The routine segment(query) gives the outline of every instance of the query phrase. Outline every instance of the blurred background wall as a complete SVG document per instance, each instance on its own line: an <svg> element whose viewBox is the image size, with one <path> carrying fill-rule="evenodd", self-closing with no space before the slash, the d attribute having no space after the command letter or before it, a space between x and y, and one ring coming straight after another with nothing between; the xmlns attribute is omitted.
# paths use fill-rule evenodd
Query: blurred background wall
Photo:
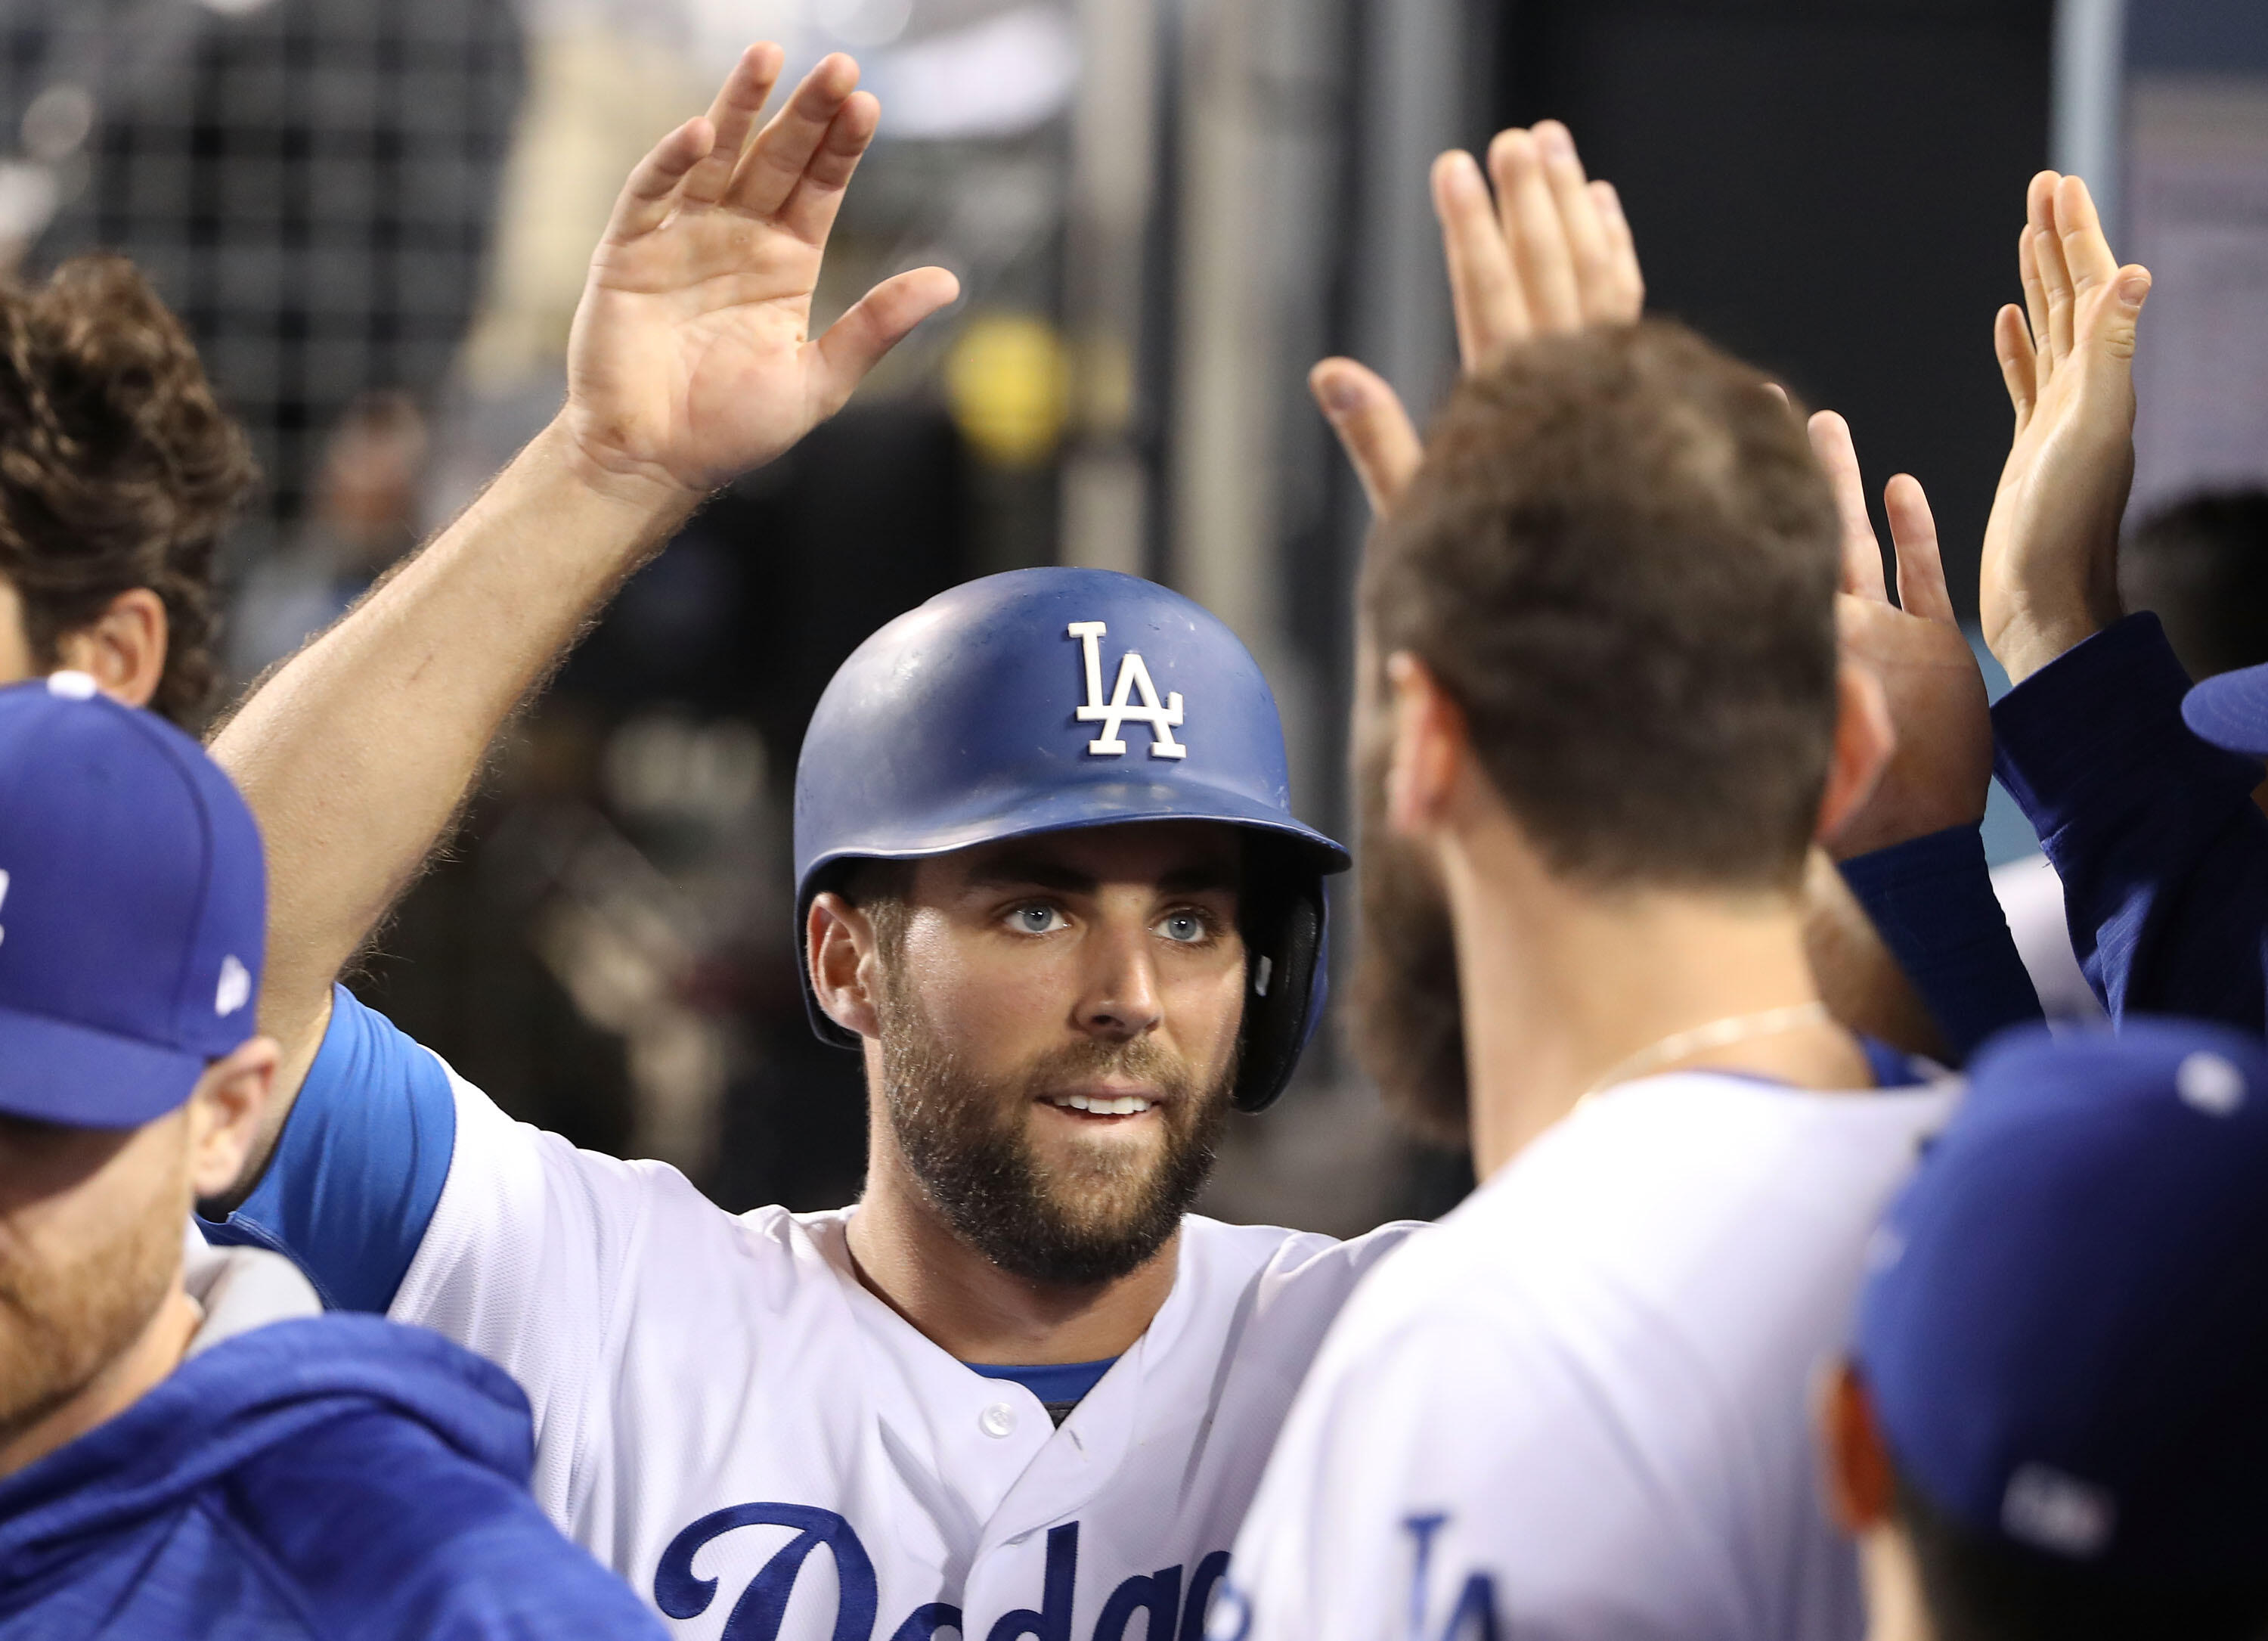
<svg viewBox="0 0 2268 1641"><path fill-rule="evenodd" d="M835 423L720 498L634 583L508 741L458 843L409 898L354 984L513 1110L590 1145L672 1159L728 1206L838 1204L858 1189L864 1120L855 1062L815 1043L801 1019L788 892L787 805L803 723L832 669L873 627L968 575L1051 561L1114 566L1179 585L1229 619L1263 660L1284 706L1301 812L1343 832L1351 580L1368 518L1302 383L1314 359L1350 351L1380 367L1418 408L1437 404L1455 366L1425 174L1434 152L1550 114L1565 119L1629 205L1658 310L1685 317L1852 419L1873 483L1908 468L1931 486L1958 596L1965 595L2007 430L1989 325L2008 297L2024 180L2055 152L2081 156L2161 282L2150 312L2142 489L2154 495L2262 477L2267 452L2268 212L2268 11L2226 0L0 0L0 256L34 273L93 246L133 255L184 314L261 454L268 487L232 545L230 660L239 684L289 652L466 499L555 409L582 267L622 175L657 136L693 111L748 39L781 39L796 72L830 48L853 50L886 107L882 137L850 194L822 291L822 322L880 276L932 261L961 274L964 300L904 347ZM1344 1231L1454 1201L1463 1164L1401 1142L1329 1032L1278 1113L1235 1127L1211 1208Z"/></svg>

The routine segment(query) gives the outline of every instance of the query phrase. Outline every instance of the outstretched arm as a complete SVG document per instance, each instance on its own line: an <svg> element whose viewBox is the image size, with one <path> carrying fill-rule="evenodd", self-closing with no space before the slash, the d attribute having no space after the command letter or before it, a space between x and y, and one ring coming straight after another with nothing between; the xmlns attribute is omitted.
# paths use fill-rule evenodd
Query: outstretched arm
<svg viewBox="0 0 2268 1641"><path fill-rule="evenodd" d="M820 63L770 122L757 125L783 66L778 47L756 45L737 64L710 111L665 137L629 179L593 262L570 343L567 400L559 414L454 524L256 691L214 740L213 752L238 781L261 824L271 869L269 951L261 1005L263 1026L286 1046L284 1094L293 1094L322 1039L333 979L415 875L466 795L494 735L628 574L667 540L711 490L781 454L842 405L865 373L920 321L955 298L953 276L931 267L884 282L816 339L806 333L821 258L845 186L873 136L880 111L845 56ZM269 1139L290 1108L279 1099Z"/></svg>
<svg viewBox="0 0 2268 1641"><path fill-rule="evenodd" d="M1883 493L1896 556L1898 603L1891 604L1852 434L1843 417L1822 410L1809 419L1809 440L1834 492L1842 532L1842 584L1836 604L1840 647L1881 681L1896 734L1896 750L1867 802L1827 843L1875 930L1939 1029L1939 1056L1958 1063L1996 1030L2039 1018L2041 1009L1992 889L1980 832L1993 756L1984 679L1948 595L1934 521L1921 484L1909 474L1893 477ZM1832 1002L1839 991L1896 1001L1908 987L1875 961L1866 942L1822 942L1817 925L1832 906L1814 881L1809 895L1815 966Z"/></svg>
<svg viewBox="0 0 2268 1641"><path fill-rule="evenodd" d="M2250 799L2261 766L2199 742L2180 716L2189 681L2152 616L2123 617L2117 594L2117 531L2132 471L2132 359L2149 274L2115 260L2083 181L2043 172L2032 181L2018 261L2025 305L2001 310L1993 339L2015 414L2015 434L1987 531L1980 603L1987 638L2016 684L1994 708L1999 773L2036 827L2062 882L2073 940L2090 983L2116 1018L2138 1011L2184 1013L2259 1030L2264 1019L2262 932L2268 925L2268 825Z"/></svg>

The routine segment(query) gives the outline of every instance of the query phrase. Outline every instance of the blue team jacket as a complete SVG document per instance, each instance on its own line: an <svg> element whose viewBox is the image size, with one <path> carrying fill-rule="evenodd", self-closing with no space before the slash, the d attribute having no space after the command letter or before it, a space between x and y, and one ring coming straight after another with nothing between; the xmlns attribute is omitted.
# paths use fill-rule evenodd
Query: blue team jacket
<svg viewBox="0 0 2268 1641"><path fill-rule="evenodd" d="M224 1341L195 1356L125 1413L0 1483L0 1637L11 1641L660 1641L659 1623L615 1577L556 1532L526 1492L533 1439L526 1398L503 1371L435 1334L367 1317L328 1316L275 1323Z"/></svg>

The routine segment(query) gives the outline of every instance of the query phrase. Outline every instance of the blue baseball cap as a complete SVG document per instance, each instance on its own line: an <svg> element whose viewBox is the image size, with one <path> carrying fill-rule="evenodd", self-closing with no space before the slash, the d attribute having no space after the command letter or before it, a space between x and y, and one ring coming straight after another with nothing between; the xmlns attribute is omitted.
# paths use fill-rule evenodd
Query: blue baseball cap
<svg viewBox="0 0 2268 1641"><path fill-rule="evenodd" d="M2137 1020L2120 1031L2055 1039L2036 1027L2001 1038L1972 1064L1970 1092L1881 1226L1860 1309L1856 1358L1901 1475L1933 1505L1977 1534L2080 1564L2173 1579L2214 1581L2268 1568L2268 1054L2258 1039L2216 1026Z"/></svg>
<svg viewBox="0 0 2268 1641"><path fill-rule="evenodd" d="M2225 672L2197 684L2185 694L2182 709L2184 722L2198 736L2225 750L2257 758L2268 758L2268 664Z"/></svg>
<svg viewBox="0 0 2268 1641"><path fill-rule="evenodd" d="M265 867L255 823L236 788L195 741L156 715L109 701L85 674L67 673L0 690L0 1112L85 1127L138 1127L181 1105L209 1064L253 1037L265 928Z"/></svg>

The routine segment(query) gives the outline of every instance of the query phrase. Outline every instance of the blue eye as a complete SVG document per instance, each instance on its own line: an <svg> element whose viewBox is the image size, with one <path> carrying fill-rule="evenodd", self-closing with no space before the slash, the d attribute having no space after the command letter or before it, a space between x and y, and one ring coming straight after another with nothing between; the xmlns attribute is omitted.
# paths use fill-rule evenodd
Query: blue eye
<svg viewBox="0 0 2268 1641"><path fill-rule="evenodd" d="M1158 929L1167 940L1181 943L1197 943L1205 939L1209 931L1203 918L1193 913L1179 913L1169 915L1158 925Z"/></svg>
<svg viewBox="0 0 2268 1641"><path fill-rule="evenodd" d="M1032 905L1019 908L1010 915L1013 924L1020 932L1036 935L1050 933L1067 925L1059 909L1048 905Z"/></svg>

